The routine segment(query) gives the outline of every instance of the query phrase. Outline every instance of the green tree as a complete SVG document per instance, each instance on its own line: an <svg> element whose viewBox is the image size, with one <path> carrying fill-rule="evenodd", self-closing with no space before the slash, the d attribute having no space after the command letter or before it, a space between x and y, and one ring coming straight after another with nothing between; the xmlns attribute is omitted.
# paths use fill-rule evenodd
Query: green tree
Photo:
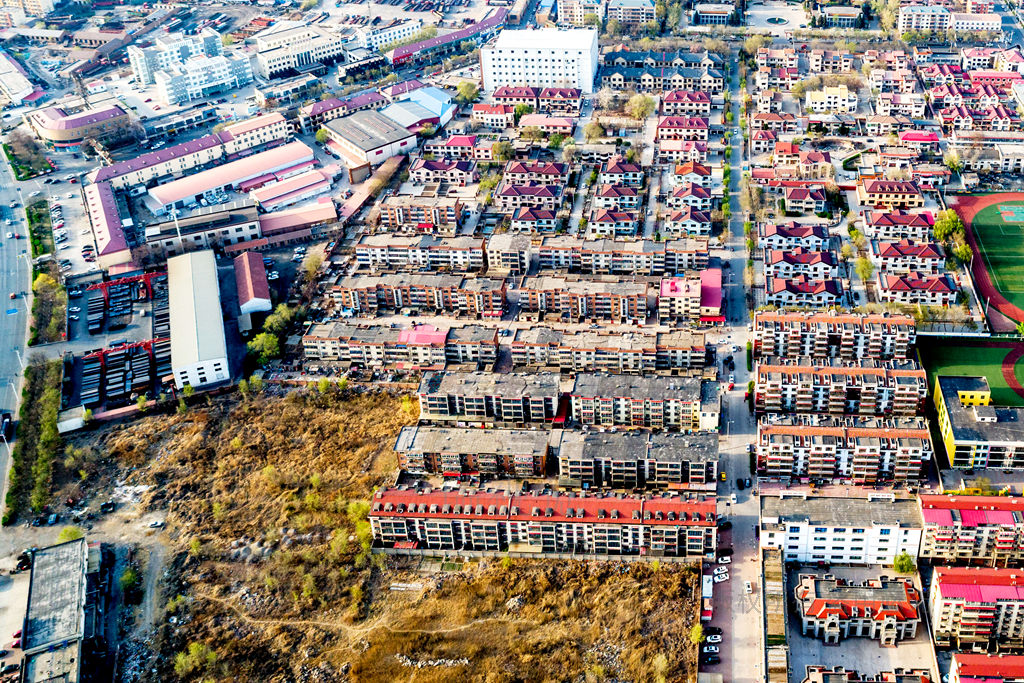
<svg viewBox="0 0 1024 683"><path fill-rule="evenodd" d="M142 394L137 397L136 406L139 411L145 413L148 409L148 405L147 400L145 394Z"/></svg>
<svg viewBox="0 0 1024 683"><path fill-rule="evenodd" d="M277 336L266 332L258 333L252 340L247 343L248 353L255 358L260 365L264 365L281 356L280 342Z"/></svg>
<svg viewBox="0 0 1024 683"><path fill-rule="evenodd" d="M953 256L962 264L966 264L970 262L973 255L973 250L967 242L959 241L953 248Z"/></svg>
<svg viewBox="0 0 1024 683"><path fill-rule="evenodd" d="M600 20L597 14L593 13L586 13L583 18L584 25L589 26L597 26L600 24Z"/></svg>
<svg viewBox="0 0 1024 683"><path fill-rule="evenodd" d="M560 149L566 137L565 135L556 133L550 135L548 139L548 147L553 150Z"/></svg>
<svg viewBox="0 0 1024 683"><path fill-rule="evenodd" d="M465 104L475 101L479 94L479 88L473 81L462 81L457 88L457 98L461 103Z"/></svg>
<svg viewBox="0 0 1024 683"><path fill-rule="evenodd" d="M916 570L916 565L912 557L905 551L898 555L894 558L893 567L896 572L903 574L913 574Z"/></svg>
<svg viewBox="0 0 1024 683"><path fill-rule="evenodd" d="M531 142L536 142L541 140L544 138L544 134L539 127L533 126L523 128L520 132L520 137Z"/></svg>
<svg viewBox="0 0 1024 683"><path fill-rule="evenodd" d="M513 146L507 141L499 141L491 148L495 159L502 162L510 160L514 157L515 154Z"/></svg>
<svg viewBox="0 0 1024 683"><path fill-rule="evenodd" d="M76 526L64 526L62 529L57 538L57 543L62 543L79 539L84 538L84 534L83 530Z"/></svg>
<svg viewBox="0 0 1024 683"><path fill-rule="evenodd" d="M184 678L198 671L210 670L216 663L218 659L216 654L204 643L193 642L189 644L188 649L184 652L180 652L175 656L174 665L175 672L179 677Z"/></svg>
<svg viewBox="0 0 1024 683"><path fill-rule="evenodd" d="M698 645L703 642L705 638L703 628L700 623L696 623L690 628L689 638L692 644Z"/></svg>
<svg viewBox="0 0 1024 683"><path fill-rule="evenodd" d="M625 106L626 113L633 118L639 120L645 119L653 113L655 108L655 103L654 99L644 94L638 93L630 98Z"/></svg>
<svg viewBox="0 0 1024 683"><path fill-rule="evenodd" d="M945 155L943 160L946 166L953 172L959 174L963 169L964 165L959 153L955 151L951 151Z"/></svg>
<svg viewBox="0 0 1024 683"><path fill-rule="evenodd" d="M955 235L964 233L964 226L960 218L954 210L950 209L939 213L934 223L933 230L936 239L942 242L947 242Z"/></svg>
<svg viewBox="0 0 1024 683"><path fill-rule="evenodd" d="M875 268L873 263L867 257L861 257L857 259L854 268L855 272L861 280L865 282L869 281L874 273Z"/></svg>
<svg viewBox="0 0 1024 683"><path fill-rule="evenodd" d="M601 124L595 121L592 121L584 126L584 137L587 142L592 142L597 139L605 137L605 130Z"/></svg>
<svg viewBox="0 0 1024 683"><path fill-rule="evenodd" d="M841 248L840 253L841 258L845 261L847 261L852 258L855 253L853 246L848 242L844 242Z"/></svg>
<svg viewBox="0 0 1024 683"><path fill-rule="evenodd" d="M606 22L605 30L608 35L614 37L621 35L622 31L622 26L619 20L615 19L612 19Z"/></svg>
<svg viewBox="0 0 1024 683"><path fill-rule="evenodd" d="M528 114L533 113L534 109L532 106L524 104L517 104L514 108L514 121L517 126L522 116Z"/></svg>
<svg viewBox="0 0 1024 683"><path fill-rule="evenodd" d="M316 142L322 145L326 143L329 139L329 135L328 131L324 128L320 128L315 134L315 138Z"/></svg>
<svg viewBox="0 0 1024 683"><path fill-rule="evenodd" d="M194 387L190 384L185 384L182 389L182 393L185 398L189 398L194 395L195 391Z"/></svg>
<svg viewBox="0 0 1024 683"><path fill-rule="evenodd" d="M1016 325L1016 330L1018 334L1024 336L1024 321L1021 322Z"/></svg>

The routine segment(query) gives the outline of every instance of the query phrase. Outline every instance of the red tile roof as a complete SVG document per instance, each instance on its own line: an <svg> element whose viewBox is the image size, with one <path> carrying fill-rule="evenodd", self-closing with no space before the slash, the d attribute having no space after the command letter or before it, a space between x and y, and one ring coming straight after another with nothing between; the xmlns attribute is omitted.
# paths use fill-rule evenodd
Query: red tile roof
<svg viewBox="0 0 1024 683"><path fill-rule="evenodd" d="M956 652L953 656L953 669L957 671L961 680L967 677L982 679L988 679L988 683L993 683L1001 678L1012 679L1024 678L1024 655L1012 655L1000 654L996 655L982 654L975 654Z"/></svg>
<svg viewBox="0 0 1024 683"><path fill-rule="evenodd" d="M233 261L235 279L239 305L242 306L255 299L262 299L270 301L270 292L265 269L262 259L262 255L256 252L248 251L236 257Z"/></svg>

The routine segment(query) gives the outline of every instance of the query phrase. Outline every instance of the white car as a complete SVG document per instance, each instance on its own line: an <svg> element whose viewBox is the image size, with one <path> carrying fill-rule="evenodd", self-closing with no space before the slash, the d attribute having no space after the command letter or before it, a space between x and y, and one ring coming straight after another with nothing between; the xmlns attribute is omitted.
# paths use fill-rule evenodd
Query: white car
<svg viewBox="0 0 1024 683"><path fill-rule="evenodd" d="M710 645L703 647L702 651L706 654L713 654L719 652L719 647L715 645Z"/></svg>
<svg viewBox="0 0 1024 683"><path fill-rule="evenodd" d="M13 232L9 231L6 233L6 237L9 239L13 238L14 234Z"/></svg>
<svg viewBox="0 0 1024 683"><path fill-rule="evenodd" d="M731 562L731 556L723 556L718 558L718 563L722 565L730 564Z"/></svg>
<svg viewBox="0 0 1024 683"><path fill-rule="evenodd" d="M723 575L721 574L717 574L713 576L713 583L720 583L728 580L729 578L728 574Z"/></svg>
<svg viewBox="0 0 1024 683"><path fill-rule="evenodd" d="M745 591L748 595L753 593L753 589L752 585L750 581L745 581L744 583L744 587Z"/></svg>
<svg viewBox="0 0 1024 683"><path fill-rule="evenodd" d="M81 312L81 308L79 307L70 307L68 310L72 313L77 313Z"/></svg>
<svg viewBox="0 0 1024 683"><path fill-rule="evenodd" d="M66 196L67 199L72 199L74 195L72 195L74 194L69 192Z"/></svg>
<svg viewBox="0 0 1024 683"><path fill-rule="evenodd" d="M41 192L37 190L30 193L29 197L34 197L40 195L41 193Z"/></svg>
<svg viewBox="0 0 1024 683"><path fill-rule="evenodd" d="M706 642L711 644L722 643L722 635L710 635L706 637Z"/></svg>

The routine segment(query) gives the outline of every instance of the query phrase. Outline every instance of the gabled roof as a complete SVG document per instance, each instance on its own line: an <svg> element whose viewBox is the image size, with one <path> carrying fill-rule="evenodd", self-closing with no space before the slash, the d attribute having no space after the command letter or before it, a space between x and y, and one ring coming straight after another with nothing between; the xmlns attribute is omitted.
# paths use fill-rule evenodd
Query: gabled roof
<svg viewBox="0 0 1024 683"><path fill-rule="evenodd" d="M695 174L699 176L707 177L711 175L711 170L709 167L699 163L691 161L689 161L675 165L674 174L678 176L683 176L691 174Z"/></svg>
<svg viewBox="0 0 1024 683"><path fill-rule="evenodd" d="M710 194L708 190L702 186L694 183L684 183L673 192L672 197L687 197L710 198Z"/></svg>
<svg viewBox="0 0 1024 683"><path fill-rule="evenodd" d="M905 275L879 274L883 289L893 291L926 291L938 293L951 293L956 291L956 286L946 274L934 275L923 275L919 273L909 273Z"/></svg>

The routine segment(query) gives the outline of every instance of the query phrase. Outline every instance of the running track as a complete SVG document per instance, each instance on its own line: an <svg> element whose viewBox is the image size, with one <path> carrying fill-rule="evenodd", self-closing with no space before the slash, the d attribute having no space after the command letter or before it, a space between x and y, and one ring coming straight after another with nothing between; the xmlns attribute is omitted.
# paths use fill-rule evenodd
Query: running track
<svg viewBox="0 0 1024 683"><path fill-rule="evenodd" d="M1015 365L1024 354L1024 344L1008 341L972 341L964 346L974 347L1007 349L1009 351L1001 363L1002 376L1010 388L1020 397L1024 399L1024 386L1018 381L1014 372Z"/></svg>
<svg viewBox="0 0 1024 683"><path fill-rule="evenodd" d="M1024 321L1024 310L1009 302L994 285L989 274L986 260L979 246L971 226L973 219L981 210L999 202L1024 201L1024 193L995 193L986 195L950 197L950 203L966 226L966 237L974 253L978 258L972 259L971 270L983 307L986 300L990 301L990 306L1004 316L1015 322ZM1022 396L1019 383L1014 382L1010 385Z"/></svg>

